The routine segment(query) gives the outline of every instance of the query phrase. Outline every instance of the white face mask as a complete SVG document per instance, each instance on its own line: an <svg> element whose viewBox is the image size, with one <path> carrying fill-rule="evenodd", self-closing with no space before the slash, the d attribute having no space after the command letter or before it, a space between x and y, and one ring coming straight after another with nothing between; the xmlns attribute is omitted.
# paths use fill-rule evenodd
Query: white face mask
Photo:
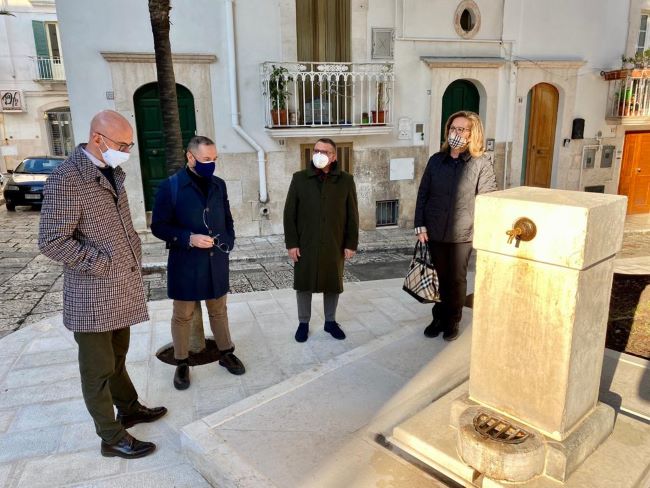
<svg viewBox="0 0 650 488"><path fill-rule="evenodd" d="M322 153L315 153L312 158L313 163L316 168L321 169L325 168L329 163L329 159L327 155Z"/></svg>
<svg viewBox="0 0 650 488"><path fill-rule="evenodd" d="M118 151L108 147L102 136L102 140L107 147L107 151L102 151L102 155L104 162L112 168L116 168L120 165L124 163L129 159L130 155L129 153Z"/></svg>

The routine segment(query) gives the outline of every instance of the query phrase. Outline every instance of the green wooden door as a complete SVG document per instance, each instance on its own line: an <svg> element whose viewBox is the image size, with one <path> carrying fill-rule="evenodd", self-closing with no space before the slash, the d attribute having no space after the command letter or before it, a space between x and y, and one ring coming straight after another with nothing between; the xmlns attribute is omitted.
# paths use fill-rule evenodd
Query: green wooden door
<svg viewBox="0 0 650 488"><path fill-rule="evenodd" d="M477 89L474 84L466 80L456 80L449 85L445 91L442 102L441 133L441 144L445 140L445 125L449 117L455 112L463 110L479 113L479 107L480 97Z"/></svg>
<svg viewBox="0 0 650 488"><path fill-rule="evenodd" d="M140 160L146 211L152 210L156 192L161 182L168 177L166 165L165 150L159 94L157 83L150 83L138 89L134 95L134 102ZM183 143L184 148L196 131L196 124L194 102L191 92L186 88L177 84L177 94Z"/></svg>

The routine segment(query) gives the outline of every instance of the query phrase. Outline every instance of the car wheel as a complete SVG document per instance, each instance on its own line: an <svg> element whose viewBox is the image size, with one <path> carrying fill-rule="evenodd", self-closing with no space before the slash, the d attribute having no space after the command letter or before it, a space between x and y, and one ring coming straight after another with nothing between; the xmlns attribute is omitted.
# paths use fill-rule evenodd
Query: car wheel
<svg viewBox="0 0 650 488"><path fill-rule="evenodd" d="M6 203L6 207L8 211L15 211L16 207L14 204Z"/></svg>

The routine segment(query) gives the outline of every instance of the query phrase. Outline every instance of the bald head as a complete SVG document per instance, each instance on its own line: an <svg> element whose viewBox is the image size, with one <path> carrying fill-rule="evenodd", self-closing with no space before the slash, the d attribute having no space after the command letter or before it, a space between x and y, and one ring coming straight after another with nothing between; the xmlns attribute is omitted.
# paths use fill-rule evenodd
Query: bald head
<svg viewBox="0 0 650 488"><path fill-rule="evenodd" d="M125 148L133 143L133 130L128 120L123 116L117 112L112 110L105 110L96 114L91 121L89 138L86 150L99 159L103 161L102 152L104 152L109 148L124 152L129 152L129 148Z"/></svg>
<svg viewBox="0 0 650 488"><path fill-rule="evenodd" d="M96 114L91 121L90 132L91 138L93 132L97 132L108 135L106 133L116 129L119 130L131 130L130 125L126 118L117 112L112 110L105 110Z"/></svg>

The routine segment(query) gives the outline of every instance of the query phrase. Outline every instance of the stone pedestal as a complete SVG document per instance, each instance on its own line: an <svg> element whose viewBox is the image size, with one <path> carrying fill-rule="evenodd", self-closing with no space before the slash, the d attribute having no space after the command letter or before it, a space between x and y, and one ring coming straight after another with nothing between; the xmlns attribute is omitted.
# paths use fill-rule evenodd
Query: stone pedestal
<svg viewBox="0 0 650 488"><path fill-rule="evenodd" d="M471 469L473 479L481 478L480 486L496 486L500 483L523 483L541 475L562 482L610 435L614 425L614 410L598 401L599 387L613 270L613 259L621 245L626 206L626 199L620 196L522 187L477 197L474 244L477 254L469 393L451 403L449 424L456 432L456 450L461 461ZM456 467L451 470L466 480L468 476ZM396 439L401 435L399 427L393 432ZM520 222L524 216L535 225Z"/></svg>
<svg viewBox="0 0 650 488"><path fill-rule="evenodd" d="M477 198L474 246L477 250L477 271L475 289L472 360L470 374L470 398L520 421L556 440L563 440L596 406L606 330L614 255L620 249L625 215L625 198L617 196L522 187ZM537 227L536 237L527 242L508 242L505 232L519 217L529 217Z"/></svg>

